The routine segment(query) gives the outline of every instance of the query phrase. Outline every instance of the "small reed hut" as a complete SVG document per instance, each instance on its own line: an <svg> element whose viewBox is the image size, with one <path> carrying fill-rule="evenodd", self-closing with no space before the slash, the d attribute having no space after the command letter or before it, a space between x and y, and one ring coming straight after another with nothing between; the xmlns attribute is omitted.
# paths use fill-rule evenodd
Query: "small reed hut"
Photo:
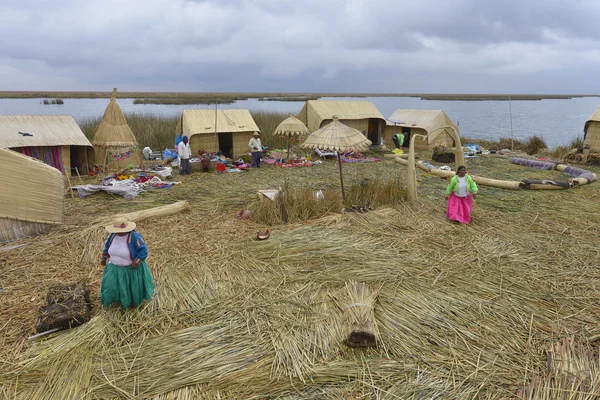
<svg viewBox="0 0 600 400"><path fill-rule="evenodd" d="M0 191L0 201L2 205L0 209L0 243L3 243L46 232L52 225L63 223L64 195L64 178L59 170L35 159L7 149L0 149L0 168L3 172L4 190Z"/></svg>
<svg viewBox="0 0 600 400"><path fill-rule="evenodd" d="M586 152L595 153L600 153L600 108L599 106L586 122L584 128L584 148Z"/></svg>
<svg viewBox="0 0 600 400"><path fill-rule="evenodd" d="M33 157L55 168L69 177L76 167L79 173L87 174L93 162L93 147L74 119L70 116L0 116L0 148L11 149L27 156Z"/></svg>
<svg viewBox="0 0 600 400"><path fill-rule="evenodd" d="M441 145L448 147L455 147L456 143L455 137L459 137L459 129L445 112L441 110L398 109L397 109L388 119L385 131L385 145L394 149L393 136L401 132L404 136L404 142L402 147L409 148L411 141L411 137L416 134L426 136L427 140L417 140L415 143L415 150L431 150L435 147Z"/></svg>
<svg viewBox="0 0 600 400"><path fill-rule="evenodd" d="M193 110L184 110L176 129L176 134L181 134L188 137L191 150L193 154L197 154L202 149L207 152L218 152L227 157L234 158L246 154L250 151L248 144L254 133L260 131L248 110L244 109L211 110L205 109L195 109Z"/></svg>
<svg viewBox="0 0 600 400"><path fill-rule="evenodd" d="M349 127L357 130L363 133L366 137L375 146L379 145L383 136L386 125L386 120L376 107L369 101L316 100L310 100L305 103L297 118L307 126L310 132L314 132L332 122L333 116L337 116L340 122Z"/></svg>
<svg viewBox="0 0 600 400"><path fill-rule="evenodd" d="M110 101L106 109L101 122L94 132L94 137L92 143L94 147L96 165L104 168L107 170L116 170L124 168L131 164L136 165L142 163L142 155L133 131L129 127L121 109L116 101L117 90L116 87L113 91Z"/></svg>

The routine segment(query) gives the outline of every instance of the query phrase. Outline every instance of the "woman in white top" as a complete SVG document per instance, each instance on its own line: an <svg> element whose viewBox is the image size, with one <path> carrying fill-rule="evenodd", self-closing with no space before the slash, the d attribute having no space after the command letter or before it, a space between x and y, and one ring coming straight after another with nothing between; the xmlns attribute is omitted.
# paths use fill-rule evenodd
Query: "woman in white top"
<svg viewBox="0 0 600 400"><path fill-rule="evenodd" d="M143 300L150 300L155 288L151 272L146 262L148 251L146 244L142 236L135 229L137 224L124 218L117 218L112 225L107 226L106 229L110 234L105 244L101 262L105 267L102 279L100 299L103 306L119 305L124 309L140 305Z"/></svg>
<svg viewBox="0 0 600 400"><path fill-rule="evenodd" d="M473 180L471 176L466 173L466 167L461 165L457 168L457 173L451 180L446 191L446 198L448 202L447 216L449 220L461 223L470 224L473 199L477 196L478 190L476 183Z"/></svg>

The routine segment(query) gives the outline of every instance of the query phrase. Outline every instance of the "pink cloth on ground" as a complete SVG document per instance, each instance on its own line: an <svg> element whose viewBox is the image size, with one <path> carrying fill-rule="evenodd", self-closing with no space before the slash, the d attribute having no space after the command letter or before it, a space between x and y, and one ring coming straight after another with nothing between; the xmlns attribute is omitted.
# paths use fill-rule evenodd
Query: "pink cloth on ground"
<svg viewBox="0 0 600 400"><path fill-rule="evenodd" d="M473 198L471 194L468 194L467 197L457 197L453 191L448 199L447 218L450 220L457 221L463 224L469 224L471 220L471 213L473 201Z"/></svg>

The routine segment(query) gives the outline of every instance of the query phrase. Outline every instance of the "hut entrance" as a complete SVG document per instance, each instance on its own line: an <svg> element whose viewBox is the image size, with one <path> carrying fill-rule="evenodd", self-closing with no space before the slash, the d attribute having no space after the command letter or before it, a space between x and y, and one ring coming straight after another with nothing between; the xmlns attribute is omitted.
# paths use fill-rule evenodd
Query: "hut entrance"
<svg viewBox="0 0 600 400"><path fill-rule="evenodd" d="M402 146L408 148L410 144L411 136L410 132L410 128L403 127L401 132L404 136L404 140Z"/></svg>
<svg viewBox="0 0 600 400"><path fill-rule="evenodd" d="M379 132L377 120L373 119L369 119L368 122L368 138L372 143L373 146L377 146L380 145Z"/></svg>
<svg viewBox="0 0 600 400"><path fill-rule="evenodd" d="M233 137L232 133L220 133L219 132L218 137L219 152L226 157L231 158L233 155Z"/></svg>

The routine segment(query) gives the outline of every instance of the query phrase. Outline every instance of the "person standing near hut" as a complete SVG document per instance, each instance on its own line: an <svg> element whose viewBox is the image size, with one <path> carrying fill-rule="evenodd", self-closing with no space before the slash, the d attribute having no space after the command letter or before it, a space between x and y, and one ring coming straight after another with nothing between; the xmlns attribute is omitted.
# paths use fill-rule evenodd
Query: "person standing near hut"
<svg viewBox="0 0 600 400"><path fill-rule="evenodd" d="M467 174L466 167L461 165L457 170L457 174L451 179L446 191L446 198L448 202L447 217L449 220L464 224L469 224L471 220L471 214L473 199L476 198L478 192L478 188L471 176Z"/></svg>
<svg viewBox="0 0 600 400"><path fill-rule="evenodd" d="M260 134L258 132L254 132L253 137L249 142L249 146L251 150L252 157L252 161L251 168L260 168L260 159L262 151L262 146L261 141L259 137Z"/></svg>
<svg viewBox="0 0 600 400"><path fill-rule="evenodd" d="M150 270L146 262L148 254L148 249L141 235L135 231L136 224L124 218L117 218L112 225L107 226L106 229L110 234L105 244L101 262L105 267L102 279L100 297L101 302L104 307L119 305L124 309L138 307L142 301L151 299L155 288Z"/></svg>
<svg viewBox="0 0 600 400"><path fill-rule="evenodd" d="M189 140L187 136L184 136L182 140L178 146L178 157L180 161L180 175L191 174L191 168L190 164L191 150L189 144Z"/></svg>

